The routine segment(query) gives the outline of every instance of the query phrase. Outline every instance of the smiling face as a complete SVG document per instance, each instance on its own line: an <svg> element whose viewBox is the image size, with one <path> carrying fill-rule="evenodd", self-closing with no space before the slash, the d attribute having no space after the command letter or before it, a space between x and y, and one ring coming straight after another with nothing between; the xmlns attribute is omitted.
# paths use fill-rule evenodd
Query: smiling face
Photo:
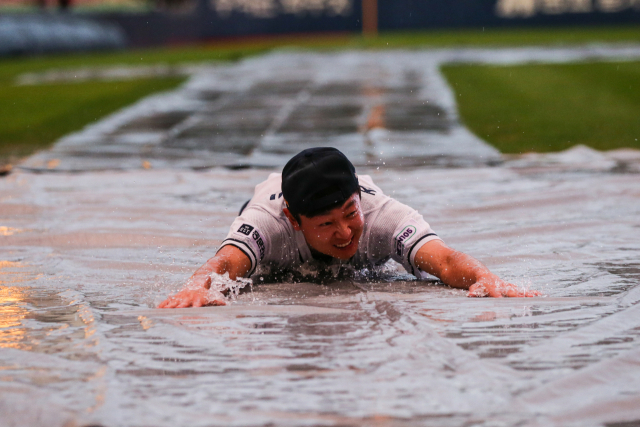
<svg viewBox="0 0 640 427"><path fill-rule="evenodd" d="M354 193L343 205L332 210L325 214L310 218L303 215L300 216L300 223L298 223L288 210L283 210L296 231L302 231L309 246L320 253L343 260L347 260L354 256L357 250L364 226L364 217L361 209L359 193Z"/></svg>

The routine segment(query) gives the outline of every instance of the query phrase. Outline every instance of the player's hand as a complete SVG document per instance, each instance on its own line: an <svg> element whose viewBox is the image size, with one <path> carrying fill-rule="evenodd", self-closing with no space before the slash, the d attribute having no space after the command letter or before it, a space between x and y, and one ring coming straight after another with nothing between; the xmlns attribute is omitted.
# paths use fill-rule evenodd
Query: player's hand
<svg viewBox="0 0 640 427"><path fill-rule="evenodd" d="M520 289L515 285L504 281L495 275L483 277L475 283L469 287L468 297L492 297L496 298L507 297L531 297L540 296L541 292L532 290Z"/></svg>
<svg viewBox="0 0 640 427"><path fill-rule="evenodd" d="M158 308L183 308L192 307L215 306L226 305L226 301L222 293L217 291L203 288L192 289L190 288L186 288L159 304Z"/></svg>

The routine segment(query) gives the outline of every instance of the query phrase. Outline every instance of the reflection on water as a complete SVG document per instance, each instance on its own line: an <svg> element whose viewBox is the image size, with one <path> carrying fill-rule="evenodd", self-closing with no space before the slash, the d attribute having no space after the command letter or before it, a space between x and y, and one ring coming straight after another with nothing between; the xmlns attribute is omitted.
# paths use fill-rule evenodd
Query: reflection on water
<svg viewBox="0 0 640 427"><path fill-rule="evenodd" d="M0 286L0 347L5 348L16 348L28 350L32 347L23 344L25 333L24 329L19 327L23 318L27 316L28 311L24 304L24 292L20 288Z"/></svg>
<svg viewBox="0 0 640 427"><path fill-rule="evenodd" d="M25 333L23 329L19 327L23 318L27 316L28 312L25 301L25 290L14 286L5 286L12 283L20 282L24 280L24 275L19 271L22 266L20 263L3 260L0 260L0 348L18 348L28 350L31 348L28 344L23 344ZM4 232L3 228L8 227L1 227L0 233Z"/></svg>
<svg viewBox="0 0 640 427"><path fill-rule="evenodd" d="M19 233L25 231L20 229L11 227L4 226L0 226L0 236L10 236L16 233ZM1 260L0 263L2 262Z"/></svg>
<svg viewBox="0 0 640 427"><path fill-rule="evenodd" d="M50 353L57 353L64 345L61 341L62 336L68 339L78 336L78 327L84 327L84 336L88 339L95 331L92 312L86 306L75 301L66 301L56 292L37 286L32 286L42 277L42 273L29 269L24 263L8 261L0 261L0 348L12 348L31 351ZM10 284L14 286L4 286Z"/></svg>

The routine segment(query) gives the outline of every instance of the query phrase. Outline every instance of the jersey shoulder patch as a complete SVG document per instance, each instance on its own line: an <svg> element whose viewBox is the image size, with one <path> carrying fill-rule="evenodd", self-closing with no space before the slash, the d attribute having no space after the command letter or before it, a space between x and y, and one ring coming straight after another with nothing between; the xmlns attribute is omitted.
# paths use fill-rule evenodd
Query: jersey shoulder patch
<svg viewBox="0 0 640 427"><path fill-rule="evenodd" d="M417 234L418 229L416 225L411 223L407 223L409 224L404 224L396 234L394 238L395 249L397 256L402 257L406 254L406 250L410 247L418 233Z"/></svg>
<svg viewBox="0 0 640 427"><path fill-rule="evenodd" d="M247 224L243 224L230 236L231 240L235 238L249 246L258 262L263 260L268 247L268 240L264 238L260 231L254 226Z"/></svg>
<svg viewBox="0 0 640 427"><path fill-rule="evenodd" d="M239 233L243 234L247 236L253 231L254 227L248 224L242 224L242 226L236 231Z"/></svg>
<svg viewBox="0 0 640 427"><path fill-rule="evenodd" d="M256 248L260 260L263 260L265 255L266 247L265 241L257 229L253 231L252 236L252 241Z"/></svg>

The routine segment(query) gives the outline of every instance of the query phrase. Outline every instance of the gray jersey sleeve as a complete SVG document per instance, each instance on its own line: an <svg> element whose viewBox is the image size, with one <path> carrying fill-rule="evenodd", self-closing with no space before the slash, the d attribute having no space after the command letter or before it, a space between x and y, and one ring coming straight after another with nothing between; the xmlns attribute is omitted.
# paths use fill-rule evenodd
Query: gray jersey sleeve
<svg viewBox="0 0 640 427"><path fill-rule="evenodd" d="M241 250L251 260L251 268L246 277L254 274L259 265L274 265L280 267L291 264L296 258L295 241L292 228L286 219L282 211L284 204L280 190L281 184L280 174L269 174L268 179L257 185L251 200L240 216L235 219L231 226L228 234L221 246L232 245Z"/></svg>
<svg viewBox="0 0 640 427"><path fill-rule="evenodd" d="M255 271L258 265L265 263L286 264L289 257L288 251L283 250L287 245L286 231L275 217L257 207L249 206L241 215L235 219L226 238L222 243L221 248L227 245L235 246L243 252L251 260L251 268L245 277L250 277Z"/></svg>
<svg viewBox="0 0 640 427"><path fill-rule="evenodd" d="M415 255L423 245L433 240L442 240L417 211L393 199L388 199L376 215L370 239L371 249L375 257L382 258L386 255L403 265L406 270L417 277L422 277L426 274L415 265ZM380 253L375 254L376 250Z"/></svg>

